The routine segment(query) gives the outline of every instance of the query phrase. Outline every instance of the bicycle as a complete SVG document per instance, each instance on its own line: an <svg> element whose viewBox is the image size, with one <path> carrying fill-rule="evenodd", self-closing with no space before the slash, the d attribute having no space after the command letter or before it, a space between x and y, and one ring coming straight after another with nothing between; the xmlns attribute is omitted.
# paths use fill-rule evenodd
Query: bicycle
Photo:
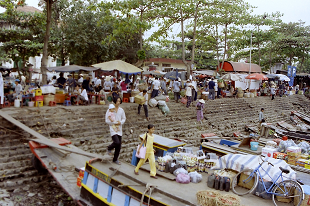
<svg viewBox="0 0 310 206"><path fill-rule="evenodd" d="M242 196L253 192L256 188L258 184L259 178L261 181L265 191L263 193L271 194L273 202L275 206L281 205L289 205L300 206L304 198L304 194L303 190L301 186L297 181L293 180L283 180L283 173L288 174L290 171L281 167L278 168L282 171L277 178L274 180L262 166L265 162L274 167L274 165L266 160L261 158L262 162L258 165L256 169L252 170L253 169L246 169L240 172L233 178L232 185L232 189L235 194ZM270 177L273 183L269 188L267 188L259 170L260 168ZM280 177L281 182L277 183Z"/></svg>

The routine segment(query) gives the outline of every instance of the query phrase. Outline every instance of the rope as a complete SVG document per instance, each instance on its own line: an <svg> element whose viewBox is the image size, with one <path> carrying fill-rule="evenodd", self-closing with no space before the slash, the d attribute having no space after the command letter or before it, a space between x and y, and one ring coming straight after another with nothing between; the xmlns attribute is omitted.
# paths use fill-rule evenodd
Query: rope
<svg viewBox="0 0 310 206"><path fill-rule="evenodd" d="M150 205L150 200L152 192L156 187L157 189L157 186L147 183L146 188L143 194L140 202L140 206L143 206L143 202L145 194L149 191L149 193L148 206Z"/></svg>

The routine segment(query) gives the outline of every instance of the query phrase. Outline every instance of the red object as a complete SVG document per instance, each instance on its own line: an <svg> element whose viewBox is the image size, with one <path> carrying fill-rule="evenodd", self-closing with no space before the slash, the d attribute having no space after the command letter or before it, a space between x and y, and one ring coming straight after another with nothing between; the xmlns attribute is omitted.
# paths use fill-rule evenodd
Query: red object
<svg viewBox="0 0 310 206"><path fill-rule="evenodd" d="M241 133L242 132L235 132L233 133L234 137L239 137Z"/></svg>
<svg viewBox="0 0 310 206"><path fill-rule="evenodd" d="M267 78L265 75L258 73L254 73L252 74L251 74L245 77L245 79L249 79L260 80L268 80L268 76Z"/></svg>
<svg viewBox="0 0 310 206"><path fill-rule="evenodd" d="M35 96L35 101L44 101L43 96L43 95L39 96Z"/></svg>
<svg viewBox="0 0 310 206"><path fill-rule="evenodd" d="M277 138L278 139L273 139L273 141L277 143L278 146L281 141L281 139Z"/></svg>
<svg viewBox="0 0 310 206"><path fill-rule="evenodd" d="M70 142L72 141L67 140L63 138L51 138L50 140L59 145L64 146L72 143Z"/></svg>
<svg viewBox="0 0 310 206"><path fill-rule="evenodd" d="M49 106L56 106L56 102L54 101L50 101L49 104Z"/></svg>
<svg viewBox="0 0 310 206"><path fill-rule="evenodd" d="M169 102L169 97L167 96L166 98L166 102Z"/></svg>
<svg viewBox="0 0 310 206"><path fill-rule="evenodd" d="M10 107L10 102L7 101L6 100L2 106L2 108L9 107Z"/></svg>
<svg viewBox="0 0 310 206"><path fill-rule="evenodd" d="M213 137L217 135L213 133L205 133L200 135L202 136L200 137L204 138L209 137Z"/></svg>
<svg viewBox="0 0 310 206"><path fill-rule="evenodd" d="M282 139L283 141L287 141L288 139L288 137L287 136L283 136Z"/></svg>
<svg viewBox="0 0 310 206"><path fill-rule="evenodd" d="M123 98L123 102L128 103L129 102L128 98Z"/></svg>
<svg viewBox="0 0 310 206"><path fill-rule="evenodd" d="M278 152L274 152L273 154L273 158L276 159L283 159L284 160L287 155L288 154Z"/></svg>
<svg viewBox="0 0 310 206"><path fill-rule="evenodd" d="M183 97L181 100L181 103L186 104L187 104L187 99Z"/></svg>
<svg viewBox="0 0 310 206"><path fill-rule="evenodd" d="M84 178L78 177L77 180L77 186L80 187L81 187L82 179Z"/></svg>

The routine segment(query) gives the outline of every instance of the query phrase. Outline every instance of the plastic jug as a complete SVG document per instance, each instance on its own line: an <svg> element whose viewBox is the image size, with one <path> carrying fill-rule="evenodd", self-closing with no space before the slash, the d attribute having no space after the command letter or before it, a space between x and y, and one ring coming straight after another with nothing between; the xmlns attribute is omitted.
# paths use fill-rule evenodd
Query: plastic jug
<svg viewBox="0 0 310 206"><path fill-rule="evenodd" d="M256 142L252 142L250 143L251 147L251 150L256 151L257 151L258 147L258 144L260 143Z"/></svg>
<svg viewBox="0 0 310 206"><path fill-rule="evenodd" d="M15 99L14 102L14 107L20 107L20 100L19 99Z"/></svg>

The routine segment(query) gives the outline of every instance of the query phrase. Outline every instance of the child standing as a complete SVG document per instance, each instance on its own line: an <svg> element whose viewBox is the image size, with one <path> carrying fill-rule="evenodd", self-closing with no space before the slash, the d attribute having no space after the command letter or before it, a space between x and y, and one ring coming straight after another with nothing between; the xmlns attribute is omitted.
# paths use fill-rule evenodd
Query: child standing
<svg viewBox="0 0 310 206"><path fill-rule="evenodd" d="M115 106L112 104L110 104L109 107L108 117L111 122L115 122ZM117 132L119 131L119 127L114 124L112 127L116 133Z"/></svg>

